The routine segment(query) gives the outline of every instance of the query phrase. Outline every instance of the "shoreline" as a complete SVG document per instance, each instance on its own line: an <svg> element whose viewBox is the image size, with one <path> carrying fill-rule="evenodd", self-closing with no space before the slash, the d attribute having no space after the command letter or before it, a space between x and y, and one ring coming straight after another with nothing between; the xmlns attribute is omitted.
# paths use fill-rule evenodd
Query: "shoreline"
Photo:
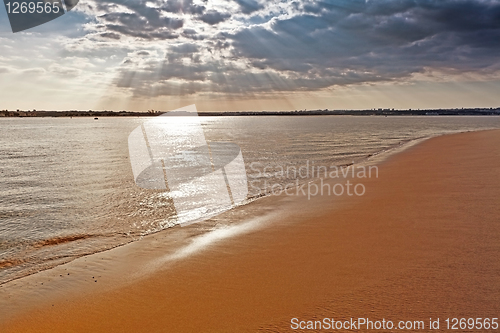
<svg viewBox="0 0 500 333"><path fill-rule="evenodd" d="M166 316L178 332L208 327L210 331L253 331L260 327L283 327L282 317L288 313L309 312L320 304L326 309L332 309L330 295L345 297L351 292L368 288L373 285L384 286L384 282L391 281L390 271L407 281L419 276L418 267L430 270L429 261L442 265L442 258L433 256L424 248L412 249L407 245L426 244L443 254L450 250L443 244L435 244L435 240L444 238L447 244L456 242L440 230L434 230L429 222L415 218L425 212L413 211L414 222L407 222L399 210L415 203L404 199L417 198L432 206L418 191L423 189L422 180L436 175L422 172L422 168L446 175L450 167L459 167L450 163L450 146L460 149L472 145L462 137L467 136L481 143L488 137L498 140L500 131L493 130L446 135L432 138L401 153L392 155L379 166L401 177L398 182L390 178L368 182L375 188L366 196L356 201L344 199L334 208L326 197L299 203L281 198L273 198L265 205L259 205L260 215L254 216L253 224L203 239L199 245L205 251L189 252L179 261L169 261L164 252L164 242L176 242L174 235L150 234L150 249L131 259L130 255L144 245L136 242L92 256L103 256L102 262L93 263L104 272L111 263L116 271L100 277L99 282L106 279L117 289L111 290L81 278L70 283L52 282L52 288L76 288L74 294L62 293L54 303L54 309L47 303L32 311L38 321L31 321L22 316L16 318L5 327L6 331L22 328L27 331L35 330L34 322L41 331L58 331L52 326L57 322L61 330L70 329L85 331L117 331L119 327L131 329L116 320L127 312L127 325L133 325L135 332L140 329L158 331L166 327ZM153 274L137 277L135 281L124 281L124 287L119 286L123 273L149 256L155 259L148 261ZM86 258L82 257L43 276L38 275L28 292L38 290L40 278L54 279L57 273L78 260L82 266L74 275L85 275ZM180 316L176 319L170 314L139 326L139 315L130 313L132 308L148 318L146 309L158 314L158 309L171 310ZM438 216L448 232L454 233L461 240L465 239L461 229L455 230L436 207L431 207L428 217ZM482 156L486 148L474 146L469 154L476 154L481 163L472 167L486 173L484 159L491 163L492 156ZM333 309L346 308L341 315L358 313L367 306L348 308L350 303L337 304ZM446 168L426 169L426 160L430 156L446 164ZM457 199L462 199L454 184L441 184L446 193L450 192ZM208 305L215 304L215 299L223 303L213 317L207 317ZM184 227L180 232L188 234L184 247L190 246L194 230ZM167 306L160 297L174 298L174 303L187 312ZM410 237L415 228L431 238L420 238L416 241ZM400 202L398 207L377 207L390 197L393 203ZM222 324L215 319L235 313L236 318ZM200 317L190 322L185 321L193 307ZM374 218L387 235L368 223L367 218ZM401 192L401 180L411 185L411 193ZM75 314L87 315L98 321L85 323ZM290 212L276 211L277 204L288 207L294 206ZM257 299L268 303L257 309L251 307ZM498 259L498 249L488 248L494 259ZM400 292L415 300L419 295L410 296L403 285ZM402 170L401 166L416 169L417 175ZM442 146L439 155L434 152L436 141ZM54 321L61 313L66 314L62 323ZM474 303L476 310L499 310L481 308L481 304ZM465 220L461 226L471 233L470 227ZM247 233L244 237L227 238L239 233ZM249 313L243 314L234 311L243 307ZM446 200L431 192L433 200ZM500 286L496 284L486 287L497 291ZM386 243L396 246L399 251L391 250ZM462 156L461 163L479 163L469 161ZM121 262L117 259L121 253L127 259ZM400 236L401 240L389 238L390 234ZM397 263L406 269L392 269ZM323 263L334 264L334 267L323 267ZM389 286L385 286L386 291L396 292ZM365 256L378 264L366 262ZM362 212L371 207L371 214ZM383 312L378 305L374 312ZM410 263L403 254L411 256ZM21 311L29 311L20 304ZM407 286L412 290L417 283ZM332 218L339 223L331 225ZM490 141L488 148L495 149ZM490 262L496 271L499 267ZM228 285L221 283L229 278ZM233 218L231 211L226 218ZM447 215L454 213L445 209ZM423 229L416 221L425 225ZM353 299L360 298L355 293ZM393 214L401 218L394 219Z"/></svg>
<svg viewBox="0 0 500 333"><path fill-rule="evenodd" d="M414 110L410 109L406 110L402 109L376 109L354 110L334 110L268 111L199 111L198 116L218 117L261 116L379 116L383 117L394 116L429 116L433 117L438 116L500 116L500 107L492 108L441 109L430 109ZM20 110L14 111L4 110L0 110L0 118L56 118L60 117L65 118L82 118L101 117L105 118L126 117L154 117L171 111L155 111L151 112L135 111L78 111L74 110L70 111L24 111Z"/></svg>
<svg viewBox="0 0 500 333"><path fill-rule="evenodd" d="M377 165L384 162L387 159L425 141L437 136L448 135L448 133L438 135L421 137L409 140L401 141L398 145L394 145L388 148L383 149L357 161L352 164L346 165L347 167L354 166L364 166ZM68 264L75 260L85 257L96 255L139 241L146 237L162 232L167 232L176 226L172 226L167 228L142 235L125 243L101 250L97 250L94 252L73 258L63 262L45 266L38 270L32 270L24 275L8 280L0 282L0 286L10 283L14 281L52 269L56 267ZM274 197L271 191L266 192L266 193L249 198L248 201L238 206L237 209L244 209L244 207L248 205L266 198ZM299 185L311 183L318 183L319 179L317 178L308 178L307 180L303 180ZM83 237L79 235L71 236L71 235L66 238L79 237ZM467 133L465 132L456 132L459 133Z"/></svg>

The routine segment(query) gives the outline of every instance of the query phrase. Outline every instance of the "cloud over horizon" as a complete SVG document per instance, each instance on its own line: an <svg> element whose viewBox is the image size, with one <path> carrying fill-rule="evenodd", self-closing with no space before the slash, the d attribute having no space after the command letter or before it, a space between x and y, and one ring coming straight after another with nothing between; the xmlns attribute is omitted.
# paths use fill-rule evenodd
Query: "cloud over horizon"
<svg viewBox="0 0 500 333"><path fill-rule="evenodd" d="M486 0L335 0L314 1L308 0L284 1L232 0L219 2L204 0L90 0L75 7L79 16L85 18L84 29L76 36L68 36L61 44L60 57L82 58L94 65L87 67L88 74L108 72L110 84L137 97L184 96L192 94L250 96L287 92L314 91L364 84L391 83L401 84L421 80L435 81L465 78L480 81L500 79L500 1ZM77 68L54 69L54 64L36 65L51 72L85 75L85 69ZM11 60L0 58L0 76L16 70ZM99 65L100 58L107 67Z"/></svg>

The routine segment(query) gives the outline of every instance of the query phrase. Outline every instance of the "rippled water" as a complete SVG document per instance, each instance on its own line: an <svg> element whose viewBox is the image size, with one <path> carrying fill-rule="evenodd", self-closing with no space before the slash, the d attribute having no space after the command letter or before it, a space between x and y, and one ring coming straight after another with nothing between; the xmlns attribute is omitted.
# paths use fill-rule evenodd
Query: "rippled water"
<svg viewBox="0 0 500 333"><path fill-rule="evenodd" d="M142 235L168 228L176 223L175 213L170 196L163 191L141 189L135 185L130 164L127 139L130 132L144 122L145 118L101 118L97 120L86 118L0 118L0 283L68 261L77 257L123 244L137 239ZM249 189L249 200L265 193L265 176L259 173L267 165L267 172L293 166L299 167L308 162L318 165L341 165L360 161L370 155L398 146L402 143L413 139L447 133L500 127L500 117L395 117L283 116L279 117L201 117L207 141L231 141L241 146L249 180L255 181Z"/></svg>

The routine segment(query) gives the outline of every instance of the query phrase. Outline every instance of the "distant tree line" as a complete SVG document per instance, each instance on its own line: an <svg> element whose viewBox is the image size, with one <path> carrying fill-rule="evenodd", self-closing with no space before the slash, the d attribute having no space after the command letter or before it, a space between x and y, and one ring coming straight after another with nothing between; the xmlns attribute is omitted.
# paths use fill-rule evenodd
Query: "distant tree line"
<svg viewBox="0 0 500 333"><path fill-rule="evenodd" d="M209 112L199 112L199 116L292 116L299 115L303 116L312 115L340 115L363 116L396 116L425 115L429 116L438 115L444 116L461 115L500 115L500 108L463 108L461 109L430 109L418 110L410 109L406 110L384 109L356 110L330 110L326 109L322 110L278 111L261 111ZM1 110L0 117L114 117L133 116L137 117L163 114L165 111L149 110L145 112L117 111L78 111L74 110L68 111L36 111L38 110L27 111L15 110L17 111Z"/></svg>

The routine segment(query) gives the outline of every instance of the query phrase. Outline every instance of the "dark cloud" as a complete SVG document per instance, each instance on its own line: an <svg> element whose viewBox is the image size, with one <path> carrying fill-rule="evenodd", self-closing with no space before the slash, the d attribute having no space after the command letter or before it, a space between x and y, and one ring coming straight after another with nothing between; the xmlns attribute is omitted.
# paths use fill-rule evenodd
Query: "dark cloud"
<svg viewBox="0 0 500 333"><path fill-rule="evenodd" d="M211 10L206 12L202 15L199 17L201 21L211 25L217 24L224 21L229 18L232 15L228 13L224 13Z"/></svg>
<svg viewBox="0 0 500 333"><path fill-rule="evenodd" d="M362 1L339 1L329 0L303 6L304 14L274 22L270 29L260 26L253 26L227 36L232 42L235 54L240 58L249 59L255 68L300 73L307 76L321 71L324 84L345 84L386 80L397 80L428 69L455 69L461 71L474 71L498 65L498 53L500 46L500 3L496 1L448 0L434 1L402 0Z"/></svg>
<svg viewBox="0 0 500 333"><path fill-rule="evenodd" d="M104 33L100 33L99 35L104 38L114 39L116 40L120 39L121 35L116 33L110 32L106 32Z"/></svg>
<svg viewBox="0 0 500 333"><path fill-rule="evenodd" d="M177 39L173 45L166 46L164 59L146 66L135 62L124 64L116 80L117 86L131 89L136 95L187 94L198 92L245 94L278 91L315 90L331 87L374 82L408 81L416 74L435 72L458 74L471 73L483 75L500 70L500 1L488 0L325 0L319 1L299 0L291 2L268 2L252 0L233 0L240 6L231 11L224 7L209 7L208 2L188 0L139 0L120 3L127 8L127 12L111 12L98 18L109 39L124 35L148 39ZM105 0L96 6L113 8L119 4L119 0ZM227 24L212 27L225 20ZM186 19L186 14L191 15L191 19Z"/></svg>
<svg viewBox="0 0 500 333"><path fill-rule="evenodd" d="M205 11L205 6L199 5L194 4L192 0L168 0L159 8L168 12L175 13L197 14L201 14Z"/></svg>
<svg viewBox="0 0 500 333"><path fill-rule="evenodd" d="M241 10L244 14L250 14L254 12L264 8L264 5L255 0L235 0L236 3L240 6Z"/></svg>
<svg viewBox="0 0 500 333"><path fill-rule="evenodd" d="M201 13L204 9L192 4L192 1L168 1L165 3L161 1L136 0L132 1L122 0L108 0L104 1L95 2L95 10L108 13L97 17L100 25L110 35L104 35L104 37L118 39L117 35L122 35L135 37L145 39L171 39L176 38L180 35L175 31L183 26L184 21L180 18L169 16L170 13L178 13L182 12L193 13ZM118 10L124 6L128 11ZM157 5L152 7L150 4Z"/></svg>

